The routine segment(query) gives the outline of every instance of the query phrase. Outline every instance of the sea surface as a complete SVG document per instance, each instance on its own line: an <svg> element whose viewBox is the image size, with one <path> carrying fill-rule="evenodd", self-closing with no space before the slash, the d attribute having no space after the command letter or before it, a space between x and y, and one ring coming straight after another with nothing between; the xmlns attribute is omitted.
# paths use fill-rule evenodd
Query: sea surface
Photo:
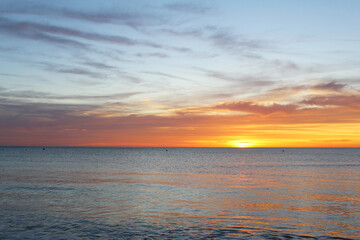
<svg viewBox="0 0 360 240"><path fill-rule="evenodd" d="M360 149L243 149L221 148L120 148L48 147L44 150L40 147L0 147L0 239L227 239L360 239Z"/></svg>

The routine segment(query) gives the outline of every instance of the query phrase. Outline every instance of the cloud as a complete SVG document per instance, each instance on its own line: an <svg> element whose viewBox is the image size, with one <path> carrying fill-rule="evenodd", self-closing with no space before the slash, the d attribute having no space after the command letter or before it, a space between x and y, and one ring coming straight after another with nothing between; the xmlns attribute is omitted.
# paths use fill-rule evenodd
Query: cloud
<svg viewBox="0 0 360 240"><path fill-rule="evenodd" d="M144 57L146 58L151 57L164 58L168 58L169 56L169 55L162 53L157 52L153 53L139 53L134 56L141 57L141 58Z"/></svg>
<svg viewBox="0 0 360 240"><path fill-rule="evenodd" d="M161 24L167 21L166 19L158 14L152 14L138 13L130 11L124 11L120 4L120 9L117 5L106 8L103 3L101 11L89 11L85 12L80 10L70 9L66 7L56 8L43 4L33 3L35 2L24 1L20 3L14 3L13 1L9 1L7 4L3 4L0 9L0 13L5 14L30 14L44 16L51 16L62 17L95 23L100 24L104 24L111 23L124 25L137 30L142 27L153 25Z"/></svg>
<svg viewBox="0 0 360 240"><path fill-rule="evenodd" d="M124 74L123 75L122 73L121 78L126 79L134 83L140 83L144 81L142 79L137 77Z"/></svg>
<svg viewBox="0 0 360 240"><path fill-rule="evenodd" d="M113 66L107 65L108 64L97 62L91 61L87 61L82 63L88 66L98 68L96 69L106 70L117 69Z"/></svg>
<svg viewBox="0 0 360 240"><path fill-rule="evenodd" d="M343 134L341 128L351 130L360 123L360 113L358 109L346 109L342 107L334 108L322 108L298 109L294 104L284 105L277 104L263 105L248 101L240 101L220 103L214 107L193 107L194 112L189 111L185 114L160 115L144 114L134 114L132 106L125 102L119 102L99 104L60 104L37 102L30 102L26 99L11 99L1 98L0 103L0 144L25 145L81 145L164 146L185 146L188 141L205 140L203 139L222 140L242 136L246 136L257 139L271 140L277 136L282 139L299 134L308 134L310 139L315 139L320 128L322 129L320 139L324 139L324 133L334 128L342 139L356 140L358 135ZM222 110L231 110L230 114L215 114L209 115L208 113L217 109ZM69 131L69 129L85 129L88 131ZM328 139L335 138L330 131ZM245 115L242 111L249 113Z"/></svg>
<svg viewBox="0 0 360 240"><path fill-rule="evenodd" d="M258 87L269 86L275 84L275 82L274 81L266 80L266 77L260 76L242 76L244 75L237 76L228 74L223 72L206 69L197 67L194 68L203 72L209 77L216 79L223 80L230 82L239 83L246 83L249 87L249 85Z"/></svg>
<svg viewBox="0 0 360 240"><path fill-rule="evenodd" d="M177 30L171 29L162 29L161 32L173 35L179 37L190 37L202 40L210 43L211 44L232 54L241 54L241 56L249 58L260 59L261 57L254 52L267 48L268 48L268 43L262 40L256 39L248 39L243 36L239 36L234 34L230 31L226 29L215 26L206 26L206 27L194 29Z"/></svg>
<svg viewBox="0 0 360 240"><path fill-rule="evenodd" d="M0 18L0 33L7 34L17 37L41 41L53 44L58 44L63 45L80 48L87 48L89 44L87 44L74 40L48 34L49 33L54 33L56 28L58 30L58 34L62 32L59 30L66 30L65 28L53 27L50 27L45 25L27 22L17 22L4 18ZM45 31L47 27L49 30L52 28L51 31Z"/></svg>
<svg viewBox="0 0 360 240"><path fill-rule="evenodd" d="M54 125L54 123L60 123L63 119L68 118L69 114L77 112L86 110L95 106L91 105L86 105L64 104L55 104L35 102L28 102L13 100L3 98L1 99L0 108L1 118L0 122L9 128L16 127L29 128L27 127Z"/></svg>
<svg viewBox="0 0 360 240"><path fill-rule="evenodd" d="M46 42L59 44L68 45L75 47L80 47L84 48L88 47L88 44L83 43L69 38L69 37L78 38L85 40L100 41L128 46L135 46L139 45L154 48L162 48L161 45L146 41L140 41L128 38L123 36L92 33L82 31L69 28L61 27L47 24L43 24L32 22L18 22L5 18L0 18L0 32L6 33L15 36L23 38L27 38L35 40L46 41ZM60 35L68 37L68 38L60 37L55 35Z"/></svg>
<svg viewBox="0 0 360 240"><path fill-rule="evenodd" d="M99 78L105 78L105 75L101 74L95 72L80 68L53 68L49 70L56 72L67 74L80 75L84 75L89 77L98 79Z"/></svg>
<svg viewBox="0 0 360 240"><path fill-rule="evenodd" d="M61 13L63 15L70 18L97 23L115 23L125 25L135 29L146 26L151 25L155 25L163 23L165 21L162 17L158 15L147 14L141 13L143 14L139 14L132 12L123 12L119 11L113 12L109 11L105 12L94 12L96 13L75 11L67 9L63 9Z"/></svg>
<svg viewBox="0 0 360 240"><path fill-rule="evenodd" d="M304 91L309 89L309 87L305 85L299 85L295 86L284 86L273 88L268 90L266 95L270 95L271 96L275 94L282 98L290 96L296 96L299 92Z"/></svg>
<svg viewBox="0 0 360 240"><path fill-rule="evenodd" d="M221 72L210 70L206 70L202 69L205 73L206 71L207 76L211 77L212 78L224 80L233 82L233 81L237 82L239 81L243 81L244 79L237 77L230 76L225 74Z"/></svg>
<svg viewBox="0 0 360 240"><path fill-rule="evenodd" d="M9 98L10 99L31 99L52 100L71 100L69 99L76 100L98 100L100 99L107 100L122 99L130 97L136 95L141 94L141 92L129 92L117 93L105 95L64 95L54 94L37 91L30 91L32 90L24 91L8 91L7 89L3 88L0 87L0 93L2 98L5 99ZM13 103L19 104L22 103L26 105L27 103L28 102L17 101Z"/></svg>
<svg viewBox="0 0 360 240"><path fill-rule="evenodd" d="M0 74L1 76L12 77L24 77L21 75L15 74L1 73Z"/></svg>
<svg viewBox="0 0 360 240"><path fill-rule="evenodd" d="M95 79L103 79L107 76L98 72L92 71L84 68L72 67L64 66L66 65L55 64L47 62L40 62L36 64L38 64L44 67L44 69L48 71L57 73L66 74L76 75L85 76Z"/></svg>
<svg viewBox="0 0 360 240"><path fill-rule="evenodd" d="M328 83L324 83L315 85L314 84L311 88L315 90L333 91L337 92L342 91L346 84L337 83L336 81L332 81Z"/></svg>
<svg viewBox="0 0 360 240"><path fill-rule="evenodd" d="M300 103L309 105L326 106L339 106L350 107L358 109L360 109L360 94L358 95L335 95L317 96L309 97L311 98L301 101L303 102Z"/></svg>
<svg viewBox="0 0 360 240"><path fill-rule="evenodd" d="M104 84L104 81L88 79L71 79L73 80L69 80L69 81L79 85L82 86L93 86L100 85Z"/></svg>
<svg viewBox="0 0 360 240"><path fill-rule="evenodd" d="M316 84L309 84L305 83L293 86L282 86L270 89L264 94L258 96L258 99L266 100L270 101L271 100L273 101L297 99L301 98L303 99L309 96L312 97L319 95L323 96L323 95L327 96L330 92L334 92L339 93L344 92L344 88L346 87L346 84L341 84L334 81L326 82ZM317 95L313 95L314 91Z"/></svg>
<svg viewBox="0 0 360 240"><path fill-rule="evenodd" d="M142 72L144 73L154 75L156 75L169 78L179 79L183 80L187 80L188 79L177 76L161 72L145 71Z"/></svg>
<svg viewBox="0 0 360 240"><path fill-rule="evenodd" d="M168 49L178 52L183 53L192 53L193 51L192 49L185 47L169 47Z"/></svg>
<svg viewBox="0 0 360 240"><path fill-rule="evenodd" d="M170 4L166 4L165 7L165 8L169 10L176 11L183 13L202 14L207 12L210 8L198 4L186 3L174 3Z"/></svg>
<svg viewBox="0 0 360 240"><path fill-rule="evenodd" d="M95 51L89 41L109 43L117 45L128 46L142 46L157 49L161 49L179 52L184 54L194 52L190 48L178 46L168 46L145 40L139 40L130 38L125 36L104 34L84 31L73 28L58 26L30 21L16 21L9 18L0 17L0 33L23 39L29 39L54 44L78 48ZM136 16L132 14L124 14L109 16L103 13L89 13L75 12L68 10L62 10L65 17L78 18L82 20L86 20L93 21L97 23L104 23L100 20L102 19L106 22L111 22L112 17L127 25L137 28L143 25L152 25L148 22L140 23L134 20L146 18L147 14L136 14ZM50 12L33 10L35 9L30 7L30 10L20 9L12 11L10 10L3 10L4 13L21 13L19 14L33 13L33 11L38 14L51 15L58 11L53 9ZM155 52L156 53L143 54L139 54L139 56L156 57L167 58L167 54ZM128 21L131 17L134 21Z"/></svg>
<svg viewBox="0 0 360 240"><path fill-rule="evenodd" d="M13 47L4 47L0 46L0 52L14 52L19 50L19 48ZM1 18L0 20L1 22Z"/></svg>
<svg viewBox="0 0 360 240"><path fill-rule="evenodd" d="M252 49L260 49L264 47L264 45L263 41L257 40L250 40L243 37L237 36L236 36L227 30L221 28L215 27L208 27L209 34L208 37L213 43L219 47L223 48L227 48L233 50L238 50L242 51Z"/></svg>
<svg viewBox="0 0 360 240"><path fill-rule="evenodd" d="M288 60L267 60L264 65L269 67L272 69L277 68L275 69L279 69L282 72L289 72L291 73L303 71L309 72L313 71L309 68L304 68L293 62Z"/></svg>
<svg viewBox="0 0 360 240"><path fill-rule="evenodd" d="M108 65L96 62L84 62L90 67L94 67L100 70L107 70L105 71L107 72L103 73L96 71L89 70L85 68L73 67L45 62L38 62L37 64L43 66L45 70L54 72L58 73L75 75L86 76L95 79L106 79L108 75L107 74L109 69L113 69L116 70L116 68ZM125 79L130 81L134 83L139 83L143 80L135 76L132 76L125 72L119 71L114 71L117 75L117 79ZM76 80L77 83L81 83L85 81ZM90 82L90 84L97 84L100 82Z"/></svg>
<svg viewBox="0 0 360 240"><path fill-rule="evenodd" d="M232 101L216 105L215 108L220 109L225 109L233 111L237 111L254 113L259 114L266 115L278 112L286 113L289 114L294 113L298 110L298 106L293 104L291 104L283 105L274 103L270 105L260 105L256 103L249 101Z"/></svg>

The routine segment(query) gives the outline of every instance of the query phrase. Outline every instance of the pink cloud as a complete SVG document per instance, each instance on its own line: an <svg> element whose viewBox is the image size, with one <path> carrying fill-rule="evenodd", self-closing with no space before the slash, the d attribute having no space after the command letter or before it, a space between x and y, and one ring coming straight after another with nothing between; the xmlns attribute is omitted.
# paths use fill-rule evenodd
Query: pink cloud
<svg viewBox="0 0 360 240"><path fill-rule="evenodd" d="M359 108L360 106L360 95L332 95L328 96L315 96L301 102L304 104L322 106L343 106Z"/></svg>
<svg viewBox="0 0 360 240"><path fill-rule="evenodd" d="M293 113L297 111L298 107L297 105L291 104L283 105L274 103L270 105L260 105L256 103L249 101L231 101L233 102L228 102L220 104L215 106L215 108L223 109L227 109L233 111L238 111L247 112L265 115L271 114L277 112L289 113Z"/></svg>

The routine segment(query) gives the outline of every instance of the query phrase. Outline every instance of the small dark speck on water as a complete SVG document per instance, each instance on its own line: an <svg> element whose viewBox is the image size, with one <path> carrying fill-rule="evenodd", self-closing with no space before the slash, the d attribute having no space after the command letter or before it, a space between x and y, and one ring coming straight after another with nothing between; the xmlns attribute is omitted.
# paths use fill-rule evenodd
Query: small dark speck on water
<svg viewBox="0 0 360 240"><path fill-rule="evenodd" d="M256 148L252 149L202 148L147 147L143 148L111 147L40 147L0 147L0 239L221 239L310 239L314 240L337 239L360 239L359 218L360 165L359 160L360 148L343 149L311 148Z"/></svg>

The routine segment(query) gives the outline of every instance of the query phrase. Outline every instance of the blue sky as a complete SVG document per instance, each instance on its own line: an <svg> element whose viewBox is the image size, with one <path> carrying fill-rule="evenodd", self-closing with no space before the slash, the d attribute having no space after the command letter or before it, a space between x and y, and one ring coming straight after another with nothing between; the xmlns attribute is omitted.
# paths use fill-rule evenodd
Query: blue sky
<svg viewBox="0 0 360 240"><path fill-rule="evenodd" d="M204 110L236 101L249 102L257 106L267 107L297 104L298 108L305 108L305 102L314 97L318 89L341 90L331 95L357 96L360 83L360 45L359 16L360 2L347 0L257 1L27 1L1 0L0 5L0 98L2 102L0 110L5 122L16 116L26 117L15 128L26 122L57 121L61 118L56 114L60 111L67 116L89 116L118 117L134 115L140 116L177 116L184 113L198 115L224 115L233 114L226 111ZM236 112L241 116L250 113L246 108Z"/></svg>

